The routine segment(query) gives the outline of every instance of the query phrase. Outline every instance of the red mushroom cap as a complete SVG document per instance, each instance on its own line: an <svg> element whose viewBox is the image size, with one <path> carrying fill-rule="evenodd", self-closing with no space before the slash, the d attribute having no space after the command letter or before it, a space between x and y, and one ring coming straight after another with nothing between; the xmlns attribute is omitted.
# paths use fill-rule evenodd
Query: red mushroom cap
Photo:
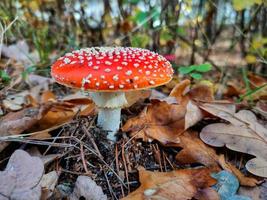
<svg viewBox="0 0 267 200"><path fill-rule="evenodd" d="M58 83L71 87L80 88L85 90L113 92L111 91L125 91L150 88L165 84L172 79L173 71L171 65L164 57L146 49L127 47L93 47L74 51L66 54L54 63L51 68L51 74Z"/></svg>

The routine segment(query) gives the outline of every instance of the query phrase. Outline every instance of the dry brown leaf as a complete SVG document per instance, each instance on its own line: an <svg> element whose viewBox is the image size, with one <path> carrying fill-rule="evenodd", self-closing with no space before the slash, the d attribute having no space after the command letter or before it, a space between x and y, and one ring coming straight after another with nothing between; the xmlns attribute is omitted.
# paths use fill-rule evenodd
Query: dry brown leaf
<svg viewBox="0 0 267 200"><path fill-rule="evenodd" d="M126 94L126 98L128 103L127 107L129 107L138 101L141 101L147 98L151 95L151 91L149 90L139 90L137 91L127 92Z"/></svg>
<svg viewBox="0 0 267 200"><path fill-rule="evenodd" d="M122 128L123 131L131 131L132 135L136 135L137 137L142 138L146 140L150 138L162 137L161 141L166 144L170 141L175 143L175 137L177 140L177 135L183 131L185 122L184 123L184 118L186 111L186 106L189 100L188 96L185 96L188 91L190 84L190 80L186 80L178 84L177 84L169 96L176 98L178 104L169 104L165 101L153 100L151 102L152 104L146 107L138 116L127 121L125 125ZM166 135L165 132L169 132Z"/></svg>
<svg viewBox="0 0 267 200"><path fill-rule="evenodd" d="M145 170L143 168L139 170L139 181L141 182L141 186L135 191L131 193L126 197L122 200L140 200L157 199L180 200L191 199L196 196L204 196L200 194L202 190L206 197L211 196L213 197L209 200L214 200L219 199L218 193L216 196L216 192L205 190L217 182L209 174L211 173L209 169L195 169L177 170L169 172L153 172ZM210 195L206 194L208 193L213 193Z"/></svg>
<svg viewBox="0 0 267 200"><path fill-rule="evenodd" d="M0 176L1 180L6 180L4 181L0 181L0 199L12 199L17 200L26 199L31 200L40 199L41 195L41 188L39 184L43 174L44 170L43 162L40 158L36 157L32 157L26 152L22 150L16 150L10 158L5 171L0 172Z"/></svg>
<svg viewBox="0 0 267 200"><path fill-rule="evenodd" d="M11 112L1 118L0 123L0 135L1 137L6 136L10 136L19 134L35 125L48 111L51 107L51 104L49 104L39 107L32 107L26 108L20 111L15 112ZM0 152L9 144L6 142L1 142L0 145Z"/></svg>
<svg viewBox="0 0 267 200"><path fill-rule="evenodd" d="M215 151L215 150L209 147L199 139L198 134L197 132L191 132L187 131L185 132L179 136L180 140L180 143L176 144L171 144L168 146L175 146L184 148L176 155L176 160L183 164L200 163L215 170L220 170L218 160L218 156Z"/></svg>
<svg viewBox="0 0 267 200"><path fill-rule="evenodd" d="M54 93L48 90L46 91L45 91L42 93L40 102L43 103L47 103L49 101L55 101L56 99L56 97Z"/></svg>
<svg viewBox="0 0 267 200"><path fill-rule="evenodd" d="M76 181L74 190L72 194L70 196L70 200L78 200L82 198L88 200L106 200L107 198L107 196L103 193L102 188L97 185L90 177L84 176L79 176Z"/></svg>
<svg viewBox="0 0 267 200"><path fill-rule="evenodd" d="M257 120L256 116L250 111L246 110L242 110L236 113L234 109L223 109L222 105L217 106L216 104L205 104L200 107L204 109L212 114L217 116L230 122L230 124L220 123L210 124L203 128L200 134L201 139L206 143L213 146L220 147L225 146L230 149L241 152L250 154L255 156L256 158L252 159L248 162L246 166L249 171L254 174L263 177L267 177L267 136L267 129L260 124Z"/></svg>
<svg viewBox="0 0 267 200"><path fill-rule="evenodd" d="M171 93L172 96L175 97L180 104L168 104L167 102L155 100L151 101L151 105L147 106L138 116L127 121L121 129L126 132L130 131L132 136L136 138L141 138L145 141L149 141L154 139L160 142L164 145L184 148L177 154L176 159L182 163L199 163L217 170L219 170L220 166L224 168L226 164L222 165L219 161L219 157L212 148L204 144L198 137L197 133L189 132L185 131L186 106L191 99L196 100L213 101L212 93L206 91L210 89L201 85L186 92L190 82L185 81L177 85ZM241 180L242 184L247 184L251 186L256 184L258 180L252 179L250 181L244 181L246 177L238 176ZM225 107L233 113L235 112L235 106L229 103L223 102L222 105L228 105ZM190 115L188 113L187 119L192 121L191 123L187 122L187 124L193 125L201 118L196 116L196 120L188 119ZM228 167L228 171L234 172ZM235 167L236 171L235 174L239 172ZM211 94L204 96L202 94Z"/></svg>

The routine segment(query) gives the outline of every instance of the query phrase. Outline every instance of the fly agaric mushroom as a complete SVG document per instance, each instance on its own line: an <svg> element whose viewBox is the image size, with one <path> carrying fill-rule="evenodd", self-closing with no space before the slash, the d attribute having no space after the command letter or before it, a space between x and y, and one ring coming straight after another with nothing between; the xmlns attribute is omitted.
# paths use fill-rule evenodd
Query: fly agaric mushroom
<svg viewBox="0 0 267 200"><path fill-rule="evenodd" d="M116 140L115 134L119 128L120 124L121 108L126 107L128 102L124 93L138 90L142 90L159 86L167 83L172 79L173 71L171 65L164 57L146 49L127 47L93 47L73 51L72 53L68 53L61 57L52 65L51 72L52 77L59 83L69 87L78 88L89 92L90 96L97 106L99 110L97 124L105 130L109 131L108 138L112 140Z"/></svg>

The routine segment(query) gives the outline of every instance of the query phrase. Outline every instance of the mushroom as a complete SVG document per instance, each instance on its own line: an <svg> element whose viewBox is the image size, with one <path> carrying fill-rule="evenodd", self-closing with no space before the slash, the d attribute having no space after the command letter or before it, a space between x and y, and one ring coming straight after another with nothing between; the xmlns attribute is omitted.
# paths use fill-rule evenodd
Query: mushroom
<svg viewBox="0 0 267 200"><path fill-rule="evenodd" d="M138 90L142 90L159 86L167 83L172 79L173 71L170 63L162 56L154 52L145 49L128 47L94 47L90 48L85 48L68 53L56 61L51 68L51 76L59 83L69 87L78 88L88 92L91 98L99 109L97 124L105 130L109 131L108 136L109 139L115 141L116 137L115 135L120 126L121 108L126 107L128 103L126 96L126 92L130 92Z"/></svg>

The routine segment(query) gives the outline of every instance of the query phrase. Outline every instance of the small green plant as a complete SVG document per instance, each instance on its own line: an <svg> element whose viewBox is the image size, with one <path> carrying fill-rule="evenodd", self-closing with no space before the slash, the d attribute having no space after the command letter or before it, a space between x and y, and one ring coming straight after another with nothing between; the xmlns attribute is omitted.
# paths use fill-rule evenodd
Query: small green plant
<svg viewBox="0 0 267 200"><path fill-rule="evenodd" d="M211 70L212 69L212 65L209 63L204 63L206 64L194 65L183 67L179 67L179 69L178 70L180 74L189 75L194 79L198 80L202 79L202 74Z"/></svg>
<svg viewBox="0 0 267 200"><path fill-rule="evenodd" d="M9 75L3 70L0 70L0 78L3 83L8 83L11 79Z"/></svg>

